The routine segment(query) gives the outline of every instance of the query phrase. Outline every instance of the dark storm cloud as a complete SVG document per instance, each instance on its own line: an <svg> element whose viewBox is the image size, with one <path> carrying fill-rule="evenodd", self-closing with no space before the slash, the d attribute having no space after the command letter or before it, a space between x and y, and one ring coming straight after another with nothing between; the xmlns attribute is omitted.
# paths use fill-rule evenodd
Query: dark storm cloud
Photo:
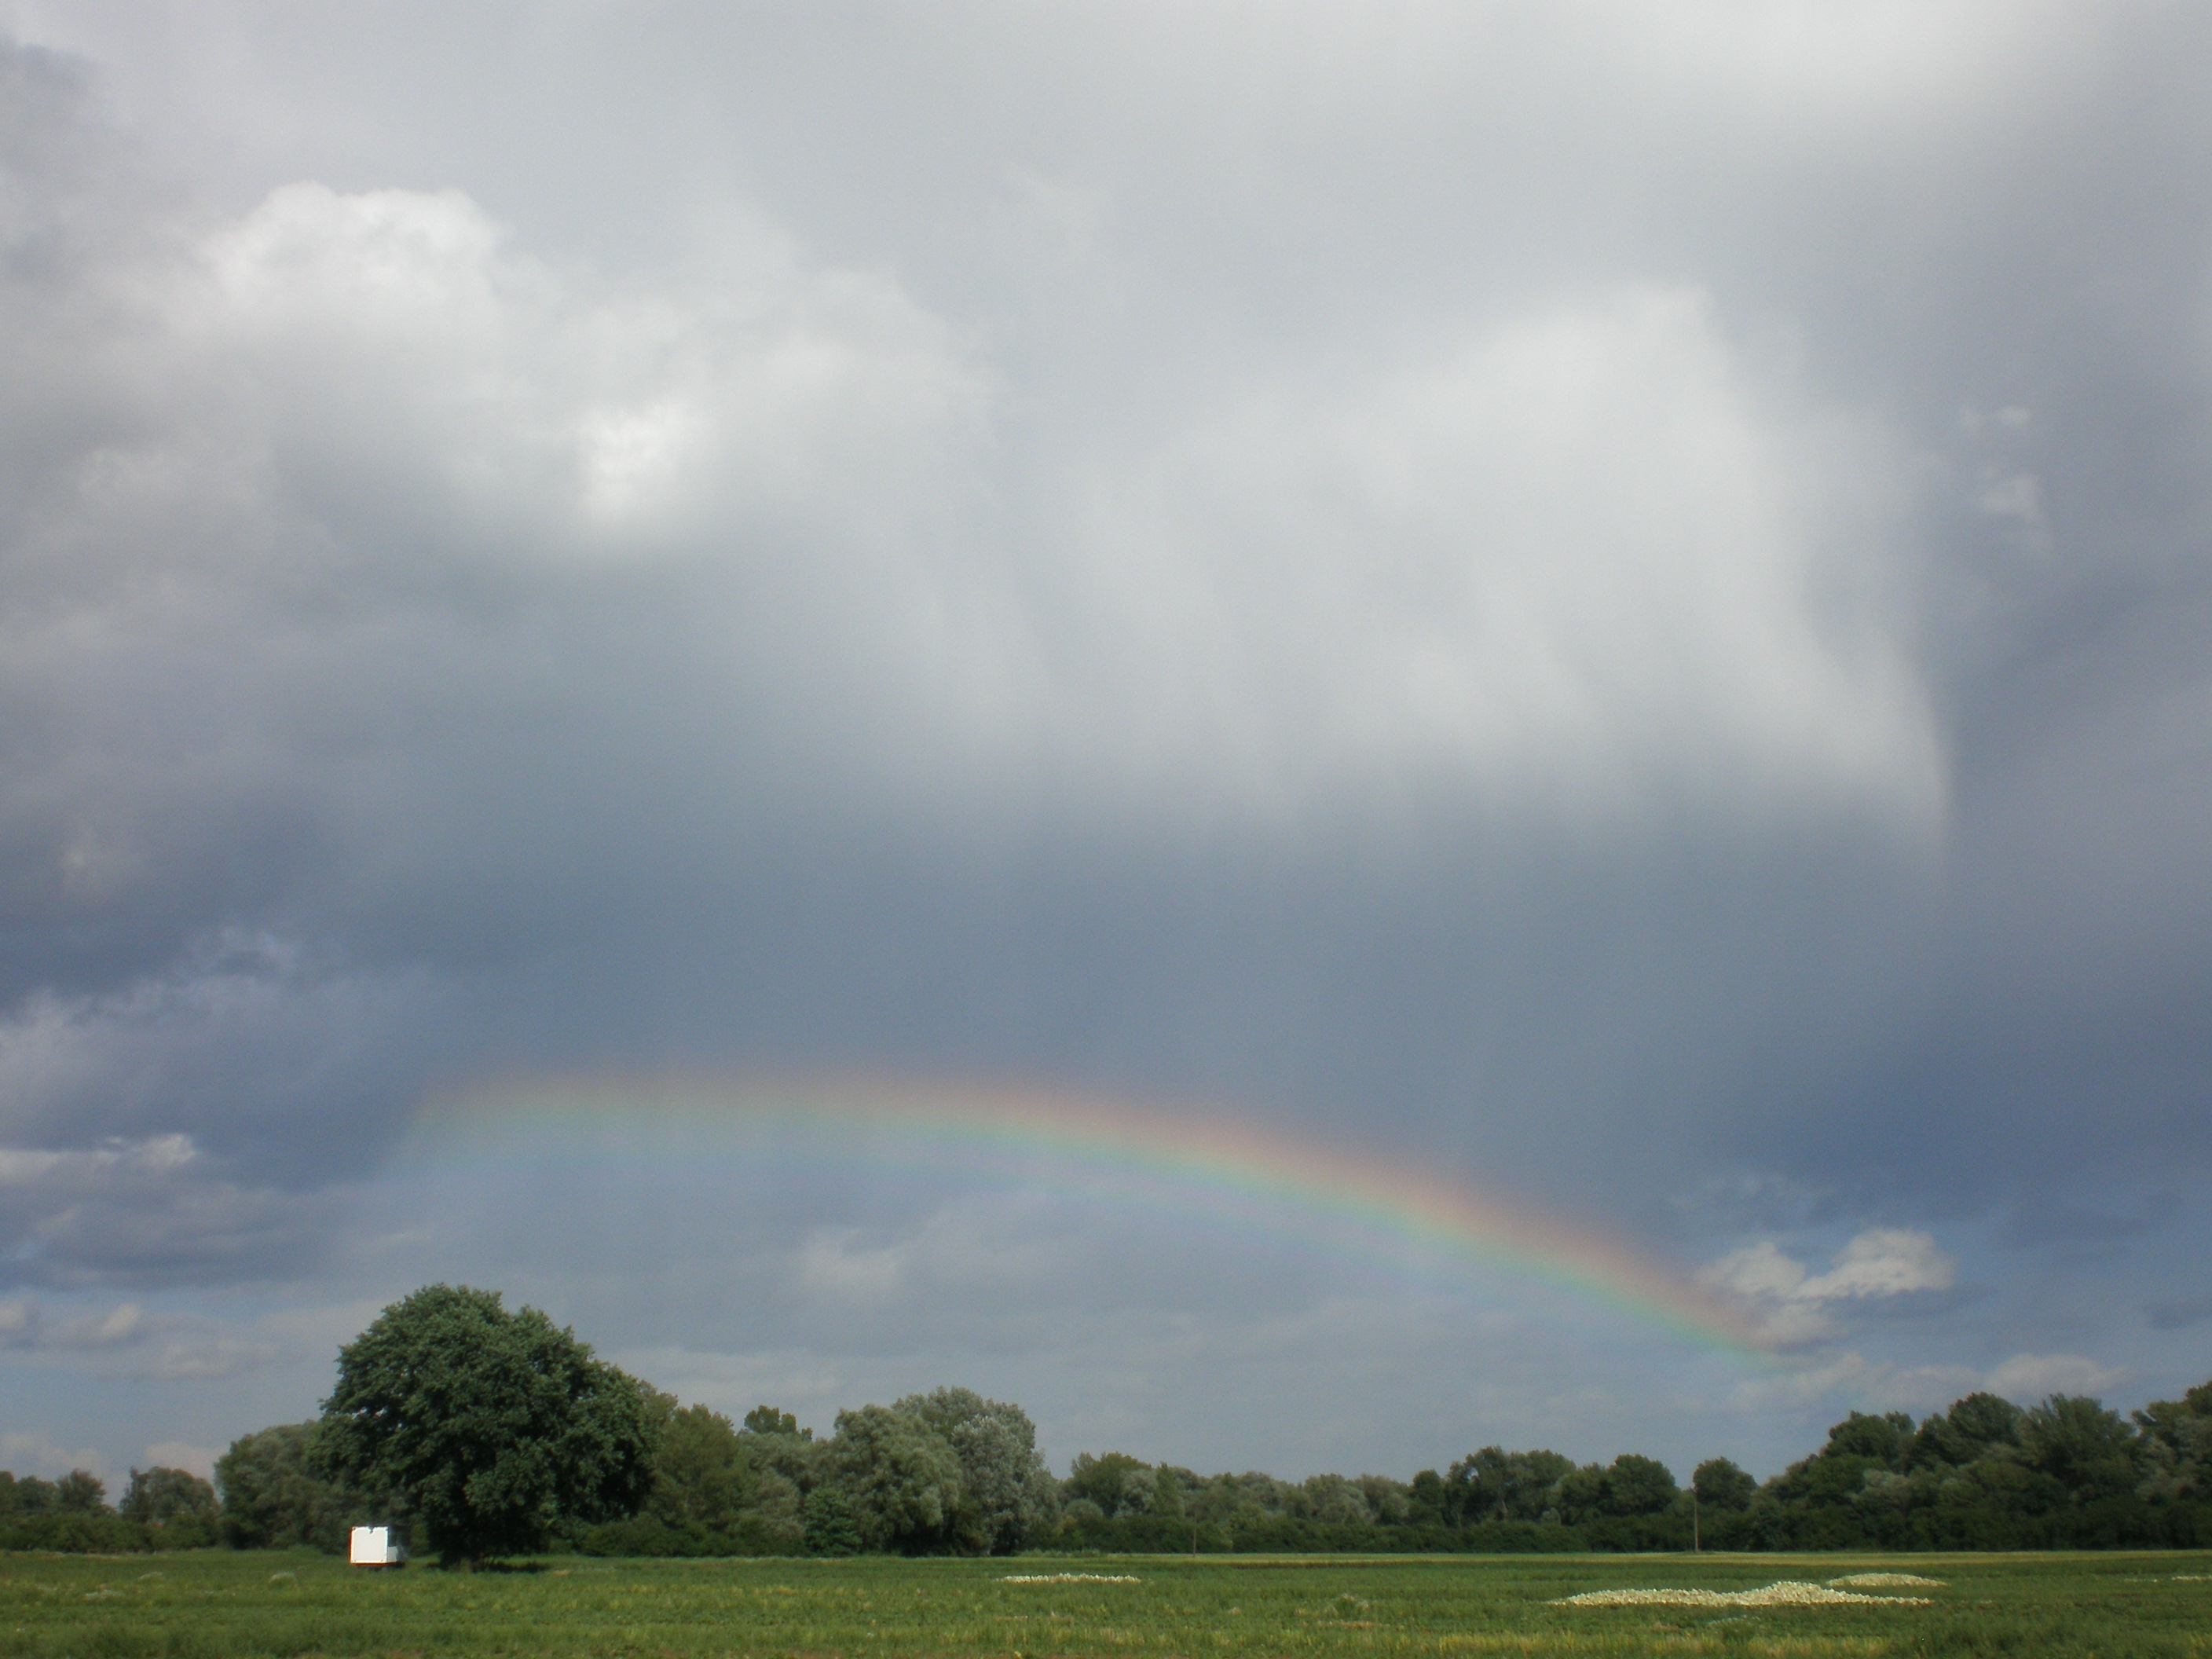
<svg viewBox="0 0 2212 1659"><path fill-rule="evenodd" d="M2149 1322L2154 1328L2164 1331L2186 1328L2212 1318L2212 1297L2200 1297L2154 1304L2147 1310Z"/></svg>
<svg viewBox="0 0 2212 1659"><path fill-rule="evenodd" d="M172 1134L136 1142L111 1139L82 1152L0 1148L0 1240L4 1240L7 1282L77 1289L112 1283L131 1285L201 1285L312 1271L319 1236L309 1203L296 1195L240 1186L210 1164L186 1136Z"/></svg>
<svg viewBox="0 0 2212 1659"><path fill-rule="evenodd" d="M526 1229L416 1244L409 1214L313 1197L376 1175L425 1087L458 1078L660 1066L1009 1077L1245 1114L1520 1188L1679 1262L1794 1264L1760 1291L1812 1356L1794 1411L1845 1392L2115 1373L2117 1331L2036 1327L2013 1295L1972 1293L1973 1352L1923 1353L1925 1301L2054 1267L2094 1212L2151 1310L2194 1224L2152 1191L2205 1165L2212 701L2206 563L2207 33L2186 14L1961 5L1812 12L1680 8L1194 9L399 11L371 35L336 10L22 8L0 64L4 601L0 615L0 1145L91 1173L9 1190L6 1224L47 1284L179 1285L316 1267L331 1297L489 1263L608 1316L704 1293L617 1224L637 1194L572 1206L605 1237L534 1249ZM913 1325L1037 1353L1073 1337L957 1277L975 1194L948 1190L708 1231L750 1265L714 1329L833 1354L871 1276L908 1287ZM1912 1238L1961 1267L1943 1286L1830 1296L1857 1241ZM198 1159L126 1192L102 1156L177 1135ZM969 1253L1042 1251L1085 1306L1114 1300L1013 1224ZM1295 1302L1334 1291L1257 1255L1240 1267Z"/></svg>
<svg viewBox="0 0 2212 1659"><path fill-rule="evenodd" d="M872 1044L988 1062L1000 1024L892 985L841 998L834 982L880 961L905 988L1033 962L1063 1024L1060 1042L1019 1059L1168 1087L1273 1085L1325 1044L1268 1066L1290 1010L1361 972L1342 958L1392 950L1392 925L1326 898L1350 868L1401 914L1488 866L1501 885L1541 883L1533 825L1564 813L1597 848L1749 812L1753 843L1807 814L1863 822L1875 841L1923 836L1936 805L1924 720L1881 599L1816 594L1825 506L1884 465L1878 450L1817 410L1769 409L1695 292L1630 289L1500 328L1353 385L1282 385L1176 422L1154 454L1078 483L1056 509L1072 521L1025 563L981 494L989 381L944 331L883 279L781 266L770 246L751 289L651 301L577 285L527 257L471 201L293 185L185 247L119 254L109 284L136 301L126 358L107 387L112 438L53 459L38 539L70 574L62 617L27 618L62 714L26 838L58 899L141 943L140 975L174 972L181 946L142 908L197 898L204 925L300 934L371 982L378 973L532 974L531 994L590 1012L609 961L681 995L678 976L638 959L684 953L687 919L707 917L700 954L746 962L750 933L765 937L758 979L813 971L827 982L796 1012L797 1057ZM1216 937L1181 938L1182 895L1228 884ZM1341 586L1345 540L1382 532L1403 550ZM1487 515L1495 565L1457 568L1464 519ZM1258 1006L1209 1013L1209 984L1231 980ZM259 895L195 878L221 853ZM1543 471L1609 480L1585 500ZM1652 977L1616 960L1608 994Z"/></svg>

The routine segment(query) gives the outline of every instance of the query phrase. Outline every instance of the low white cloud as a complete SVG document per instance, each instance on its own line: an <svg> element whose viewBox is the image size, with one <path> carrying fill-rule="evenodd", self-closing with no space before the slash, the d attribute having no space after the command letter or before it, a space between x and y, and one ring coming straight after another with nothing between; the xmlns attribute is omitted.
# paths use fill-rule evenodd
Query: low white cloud
<svg viewBox="0 0 2212 1659"><path fill-rule="evenodd" d="M2033 1403L2051 1394L2097 1395L2126 1382L2130 1373L2125 1369L2108 1366L2085 1356L2075 1354L2021 1354L2003 1362L1988 1371L1981 1385L1989 1391L2023 1403Z"/></svg>
<svg viewBox="0 0 2212 1659"><path fill-rule="evenodd" d="M22 1186L33 1184L82 1183L119 1173L167 1172L191 1163L198 1154L190 1136L173 1133L133 1142L113 1137L94 1148L52 1150L0 1147L0 1186Z"/></svg>
<svg viewBox="0 0 2212 1659"><path fill-rule="evenodd" d="M1762 1241L1732 1252L1699 1271L1696 1282L1708 1289L1752 1299L1788 1300L1794 1296L1808 1278L1804 1263L1785 1255L1771 1241Z"/></svg>
<svg viewBox="0 0 2212 1659"><path fill-rule="evenodd" d="M1921 1413L1942 1408L1970 1393L1986 1392L2032 1406L2051 1394L2099 1395L2125 1383L2130 1372L2078 1354L2019 1354L1990 1367L1933 1364L1910 1364L1870 1359L1856 1351L1844 1351L1818 1361L1739 1383L1730 1394L1731 1403L1742 1409L1805 1408L1825 1404L1831 1409L1905 1410Z"/></svg>
<svg viewBox="0 0 2212 1659"><path fill-rule="evenodd" d="M284 1350L277 1342L217 1334L198 1334L162 1343L152 1354L145 1373L155 1378L167 1381L220 1379L260 1368L278 1358Z"/></svg>
<svg viewBox="0 0 2212 1659"><path fill-rule="evenodd" d="M1731 1404L1742 1410L1805 1409L1826 1404L1830 1409L1862 1408L1922 1412L1939 1408L1983 1386L1983 1375L1971 1365L1909 1364L1870 1360L1855 1351L1845 1351L1813 1364L1792 1367L1774 1375L1747 1379L1735 1385L1729 1396Z"/></svg>
<svg viewBox="0 0 2212 1659"><path fill-rule="evenodd" d="M956 1203L937 1210L908 1237L885 1243L864 1243L860 1231L850 1227L819 1229L810 1233L793 1257L796 1284L811 1294L837 1301L878 1303L902 1291L971 1293L981 1289L1036 1284L1049 1272L1059 1251L1022 1226L1019 1203L1009 1212L988 1199Z"/></svg>
<svg viewBox="0 0 2212 1659"><path fill-rule="evenodd" d="M625 294L557 270L513 246L504 228L464 192L387 189L347 194L309 180L283 186L202 245L196 282L178 283L168 315L204 372L223 365L252 377L247 438L283 473L321 462L362 472L400 468L454 532L488 512L538 530L539 554L649 550L666 532L702 528L698 515L797 509L854 526L901 502L945 463L941 440L975 422L987 392L943 325L885 277L857 270L806 271L774 232L762 229L720 282ZM841 469L866 470L868 490L831 487Z"/></svg>
<svg viewBox="0 0 2212 1659"><path fill-rule="evenodd" d="M1779 1346L1796 1346L1832 1334L1838 1327L1832 1315L1837 1304L1875 1301L1912 1293L1948 1290L1955 1283L1956 1265L1928 1233L1904 1229L1872 1229L1855 1236L1837 1253L1826 1272L1817 1274L1767 1240L1733 1251L1700 1270L1695 1278L1701 1286L1740 1303L1755 1316L1767 1340Z"/></svg>
<svg viewBox="0 0 2212 1659"><path fill-rule="evenodd" d="M58 1313L31 1297L20 1297L0 1302L0 1348L36 1352L66 1352L107 1349L132 1343L143 1336L148 1323L145 1313L137 1303L120 1303L106 1312L78 1311Z"/></svg>
<svg viewBox="0 0 2212 1659"><path fill-rule="evenodd" d="M796 1253L796 1280L804 1290L817 1295L847 1302L875 1302L886 1298L901 1288L906 1280L910 1245L865 1246L859 1243L857 1230L842 1228L820 1230L811 1234Z"/></svg>
<svg viewBox="0 0 2212 1659"><path fill-rule="evenodd" d="M663 1346L620 1352L614 1361L688 1403L703 1403L736 1420L762 1403L794 1413L803 1426L828 1434L836 1412L882 1396L884 1391L857 1376L852 1361L805 1351L781 1349L744 1353L706 1352L682 1346Z"/></svg>
<svg viewBox="0 0 2212 1659"><path fill-rule="evenodd" d="M144 1449L144 1467L160 1467L182 1469L206 1479L212 1479L216 1462L222 1455L222 1449L197 1445L182 1441L165 1441L148 1444Z"/></svg>
<svg viewBox="0 0 2212 1659"><path fill-rule="evenodd" d="M1821 1301L1890 1297L1917 1291L1948 1290L1955 1280L1955 1264L1928 1233L1897 1229L1878 1229L1858 1234L1845 1245L1827 1273L1802 1280L1791 1293L1795 1298Z"/></svg>
<svg viewBox="0 0 2212 1659"><path fill-rule="evenodd" d="M15 1431L0 1433L0 1466L19 1474L34 1474L52 1479L81 1468L106 1481L111 1478L112 1465L99 1451L89 1448L68 1449L46 1435L34 1432Z"/></svg>

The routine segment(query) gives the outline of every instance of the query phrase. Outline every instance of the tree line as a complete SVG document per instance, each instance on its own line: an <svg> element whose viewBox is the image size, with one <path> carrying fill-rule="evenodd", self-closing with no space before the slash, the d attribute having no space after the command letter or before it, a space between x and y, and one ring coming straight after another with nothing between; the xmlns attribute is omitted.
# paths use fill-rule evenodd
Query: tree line
<svg viewBox="0 0 2212 1659"><path fill-rule="evenodd" d="M55 1483L0 1474L0 1548L342 1547L351 1524L391 1524L449 1564L551 1551L605 1555L1004 1554L1030 1549L1121 1552L1976 1549L2212 1546L2212 1382L2124 1417L2089 1397L2054 1395L2031 1407L1977 1392L1924 1419L1851 1413L1817 1451L1762 1485L1725 1457L1698 1463L1686 1488L1660 1461L1632 1453L1581 1466L1557 1452L1485 1447L1410 1480L1322 1474L1293 1483L1258 1473L1208 1474L1118 1452L1077 1456L1064 1480L1047 1469L1023 1410L955 1387L840 1413L826 1437L765 1404L736 1421L701 1404L686 1406L605 1363L536 1309L506 1310L497 1293L434 1285L395 1304L339 1355L339 1382L317 1421L270 1427L237 1439L217 1463L213 1484L179 1469L138 1470L112 1510L100 1482L81 1470Z"/></svg>
<svg viewBox="0 0 2212 1659"><path fill-rule="evenodd" d="M107 1504L105 1483L82 1468L53 1481L0 1471L0 1550L36 1549L76 1553L114 1553L204 1547L222 1541L220 1500L215 1485L181 1468L157 1467L146 1470L132 1469L125 1492L114 1506Z"/></svg>

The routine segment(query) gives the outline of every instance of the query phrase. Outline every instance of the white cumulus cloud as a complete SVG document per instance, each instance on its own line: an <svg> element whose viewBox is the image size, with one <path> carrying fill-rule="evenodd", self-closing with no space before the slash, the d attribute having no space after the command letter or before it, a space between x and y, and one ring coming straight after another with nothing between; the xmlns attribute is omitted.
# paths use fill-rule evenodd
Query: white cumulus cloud
<svg viewBox="0 0 2212 1659"><path fill-rule="evenodd" d="M1874 1301L1916 1292L1947 1290L1955 1282L1956 1264L1929 1233L1903 1229L1872 1229L1855 1236L1836 1255L1826 1272L1816 1274L1769 1241L1760 1241L1732 1252L1701 1269L1695 1278L1701 1286L1741 1303L1755 1315L1767 1340L1783 1346L1809 1341L1833 1334L1837 1325L1831 1315L1836 1304Z"/></svg>
<svg viewBox="0 0 2212 1659"><path fill-rule="evenodd" d="M1791 1293L1796 1299L1830 1300L1888 1297L1916 1291L1945 1290L1955 1281L1955 1264L1928 1233L1899 1229L1878 1229L1858 1234L1845 1245L1827 1273L1802 1280Z"/></svg>

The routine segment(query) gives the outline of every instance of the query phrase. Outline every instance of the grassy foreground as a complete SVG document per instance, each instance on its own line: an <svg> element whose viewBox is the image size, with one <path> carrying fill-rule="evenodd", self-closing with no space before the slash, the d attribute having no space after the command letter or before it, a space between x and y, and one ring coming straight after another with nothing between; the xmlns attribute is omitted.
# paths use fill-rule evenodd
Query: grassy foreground
<svg viewBox="0 0 2212 1659"><path fill-rule="evenodd" d="M2212 1554L1410 1558L1019 1558L1011 1560L553 1560L519 1572L366 1571L313 1554L201 1552L161 1557L0 1556L0 1654L95 1656L795 1655L814 1659L911 1655L1446 1655L1734 1654L1770 1656L1990 1655L2212 1656ZM1549 1605L1569 1594L1620 1588L1753 1589L1784 1579L1824 1581L1871 1570L1948 1580L1947 1588L1869 1590L1930 1597L1933 1606L1575 1607ZM1007 1574L1129 1575L1139 1582L1006 1583Z"/></svg>

